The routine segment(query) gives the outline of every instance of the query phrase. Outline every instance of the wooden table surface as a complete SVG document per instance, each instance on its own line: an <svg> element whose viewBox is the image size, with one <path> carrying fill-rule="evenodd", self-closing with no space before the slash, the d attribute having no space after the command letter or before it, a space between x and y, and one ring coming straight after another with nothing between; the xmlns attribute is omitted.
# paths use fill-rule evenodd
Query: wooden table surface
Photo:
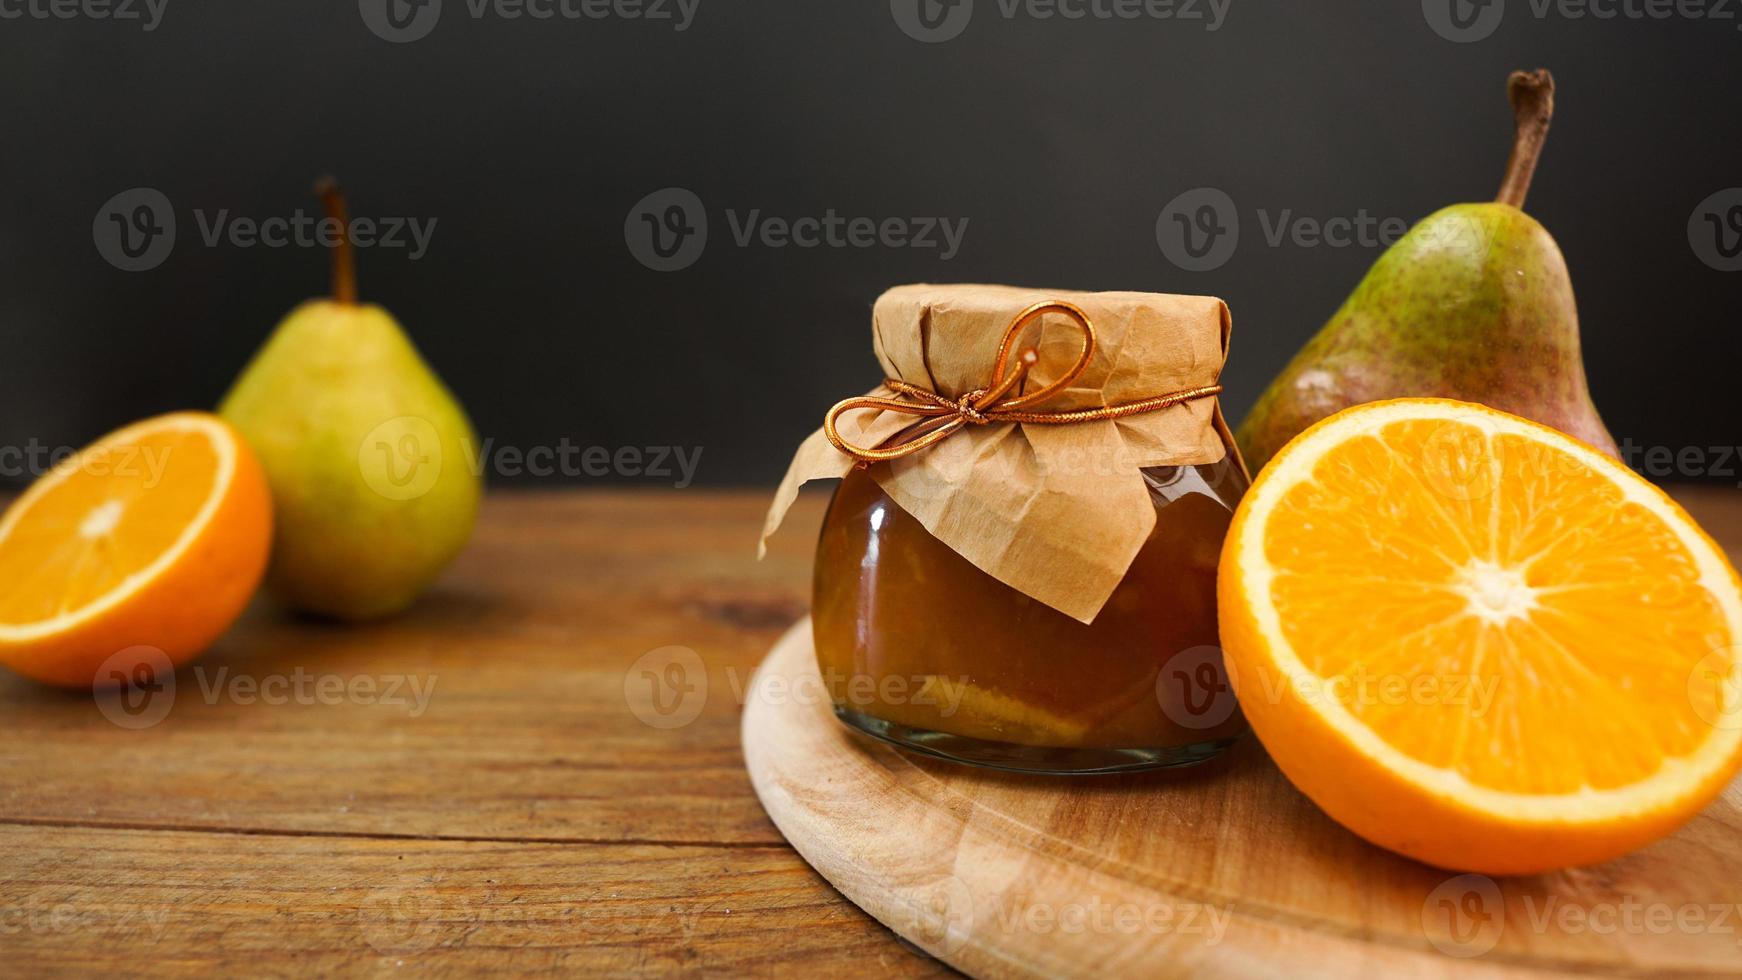
<svg viewBox="0 0 1742 980"><path fill-rule="evenodd" d="M492 495L471 548L415 610L385 624L346 628L292 618L263 600L204 658L178 674L173 688L125 704L0 676L0 974L362 975L412 970L453 975L559 969L594 975L786 974L926 976L949 973L845 901L786 845L753 796L738 743L742 693L757 662L807 604L811 542L825 498L807 494L763 563L753 557L767 493L686 491L643 494L588 492ZM1677 494L1735 558L1742 549L1742 492L1704 489Z"/></svg>

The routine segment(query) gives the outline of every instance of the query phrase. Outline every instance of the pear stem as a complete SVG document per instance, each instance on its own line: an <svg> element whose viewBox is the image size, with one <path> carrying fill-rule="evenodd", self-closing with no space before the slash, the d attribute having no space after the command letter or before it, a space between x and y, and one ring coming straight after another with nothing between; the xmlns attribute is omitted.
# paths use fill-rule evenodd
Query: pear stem
<svg viewBox="0 0 1742 980"><path fill-rule="evenodd" d="M1496 198L1497 202L1522 209L1549 130L1554 108L1554 81L1548 70L1540 68L1533 72L1515 71L1508 78L1508 96L1514 111L1515 125L1515 141L1501 188Z"/></svg>
<svg viewBox="0 0 1742 980"><path fill-rule="evenodd" d="M328 217L337 225L337 242L331 253L333 298L339 305L352 306L358 302L353 247L348 235L349 223L345 197L337 181L332 176L325 176L316 183L315 190L322 200Z"/></svg>

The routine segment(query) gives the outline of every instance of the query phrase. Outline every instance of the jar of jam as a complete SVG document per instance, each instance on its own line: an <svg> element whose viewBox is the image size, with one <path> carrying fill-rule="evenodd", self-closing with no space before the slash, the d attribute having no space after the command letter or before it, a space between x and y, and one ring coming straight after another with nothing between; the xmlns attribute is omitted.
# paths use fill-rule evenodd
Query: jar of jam
<svg viewBox="0 0 1742 980"><path fill-rule="evenodd" d="M951 346L982 365L980 383L941 384L935 370L922 387L884 329L915 316L913 295L878 301L879 352L894 375L874 396L842 402L831 414L823 436L848 462L823 524L816 554L812 618L818 668L840 721L861 732L918 752L996 768L1049 773L1112 772L1196 763L1214 756L1245 729L1221 662L1216 617L1216 571L1223 539L1247 479L1213 399L1226 337L1225 311L1217 301L1133 294L1042 293L998 287L904 287L922 292L922 359L935 369ZM1088 578L1070 555L1093 552L1101 543L1135 550L1092 612L1030 582ZM846 436L845 414L875 414L874 423ZM1140 356L1175 361L1138 370L1126 361ZM1049 509L1069 519L1031 521L1033 511ZM989 549L983 539L1007 536L1018 544ZM1129 531L1153 516L1153 526L1133 541ZM1133 481L1146 515L1130 509ZM1057 446L1060 437L1077 442L1075 455ZM1038 339L1023 333L1044 320ZM1097 336L1097 321L1118 326ZM1001 339L988 324L1009 325ZM951 319L970 320L951 334ZM1128 385L1108 384L1123 371Z"/></svg>

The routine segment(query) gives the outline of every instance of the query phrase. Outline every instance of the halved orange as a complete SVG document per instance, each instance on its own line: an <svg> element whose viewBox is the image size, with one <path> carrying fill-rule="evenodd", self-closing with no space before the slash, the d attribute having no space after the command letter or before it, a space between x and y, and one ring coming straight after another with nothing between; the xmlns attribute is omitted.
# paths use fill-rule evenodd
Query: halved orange
<svg viewBox="0 0 1742 980"><path fill-rule="evenodd" d="M270 494L259 462L234 429L215 415L188 411L145 420L106 436L43 474L0 519L0 662L32 678L66 687L107 683L97 672L108 660L134 649L159 651L174 665L202 653L237 618L260 583L270 548L272 525Z"/></svg>
<svg viewBox="0 0 1742 980"><path fill-rule="evenodd" d="M1221 630L1229 670L1246 717L1285 775L1332 817L1372 842L1439 867L1491 873L1526 873L1605 861L1671 832L1719 794L1742 766L1742 583L1719 547L1669 497L1604 454L1555 430L1482 406L1437 399L1404 399L1357 406L1326 419L1289 443L1261 473L1238 508L1222 557L1219 582Z"/></svg>

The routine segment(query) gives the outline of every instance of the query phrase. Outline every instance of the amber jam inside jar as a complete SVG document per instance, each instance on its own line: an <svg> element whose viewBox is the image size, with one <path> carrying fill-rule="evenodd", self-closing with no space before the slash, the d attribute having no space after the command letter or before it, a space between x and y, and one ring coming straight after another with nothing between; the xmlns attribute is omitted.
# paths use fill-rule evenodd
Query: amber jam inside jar
<svg viewBox="0 0 1742 980"><path fill-rule="evenodd" d="M1213 465L1148 468L1142 471L1157 512L1156 525L1122 581L1091 624L1084 624L994 579L934 537L891 499L864 469L842 479L823 525L815 567L813 616L818 665L839 717L851 726L897 745L958 761L1021 771L1065 773L1108 772L1198 763L1216 754L1245 729L1221 663L1216 616L1216 571L1221 545L1247 478L1231 456Z"/></svg>

